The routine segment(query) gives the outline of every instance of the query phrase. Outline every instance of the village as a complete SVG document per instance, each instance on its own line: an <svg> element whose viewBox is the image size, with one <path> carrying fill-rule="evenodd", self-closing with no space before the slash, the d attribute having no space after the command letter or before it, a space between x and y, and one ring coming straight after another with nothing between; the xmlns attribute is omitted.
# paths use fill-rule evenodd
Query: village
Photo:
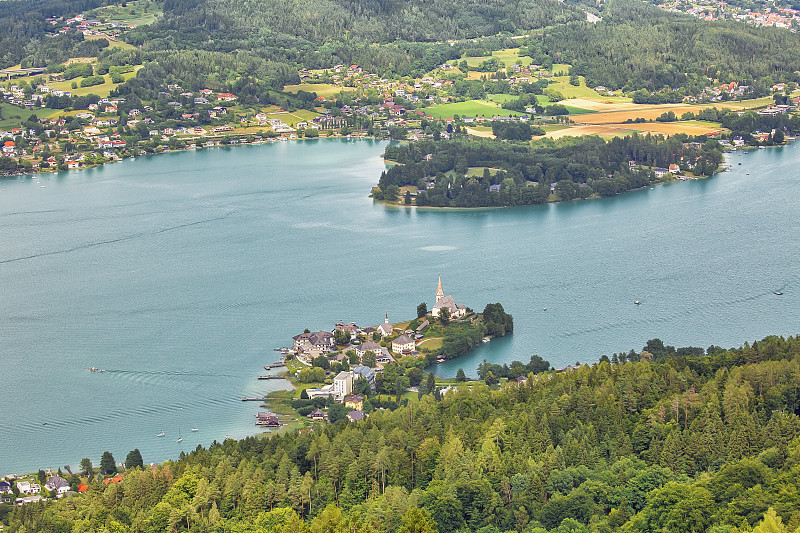
<svg viewBox="0 0 800 533"><path fill-rule="evenodd" d="M35 473L21 475L15 474L7 474L0 478L0 505L7 504L18 506L46 501L86 492L89 488L88 478L73 474L69 467L65 467L69 473L63 473L60 469L55 471L51 468L47 468ZM122 480L122 473L114 476L97 477L103 484L118 483ZM71 481L65 478L64 476L70 477Z"/></svg>
<svg viewBox="0 0 800 533"><path fill-rule="evenodd" d="M338 322L332 331L306 331L293 337L292 347L283 349L285 363L266 367L289 366L288 376L297 388L288 399L293 409L279 413L285 418L289 415L305 416L309 421L335 421L344 418L352 422L364 420L373 409L396 406L401 397L405 401L423 390L434 392L436 380L431 373L425 383L423 369L433 363L445 361L453 353L441 348L451 339L472 331L481 336L473 339L470 349L490 339L483 317L465 306L457 305L452 295L445 295L440 277L433 307L429 310L424 302L417 307L417 319L391 324L387 312L383 322L376 326L360 327L354 323ZM284 425L279 414L264 410L256 415L256 427L279 428ZM272 407L273 402L267 401L264 407ZM449 389L437 389L440 395Z"/></svg>

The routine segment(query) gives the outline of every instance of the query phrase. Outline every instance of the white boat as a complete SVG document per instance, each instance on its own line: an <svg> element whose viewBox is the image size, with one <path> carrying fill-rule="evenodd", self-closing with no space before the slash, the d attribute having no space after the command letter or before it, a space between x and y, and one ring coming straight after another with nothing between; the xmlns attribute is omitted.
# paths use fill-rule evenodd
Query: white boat
<svg viewBox="0 0 800 533"><path fill-rule="evenodd" d="M164 431L162 430L160 433L156 434L156 437L165 437L166 435Z"/></svg>
<svg viewBox="0 0 800 533"><path fill-rule="evenodd" d="M180 443L183 439L180 431L179 429L179 436L176 440L176 443Z"/></svg>
<svg viewBox="0 0 800 533"><path fill-rule="evenodd" d="M637 299L634 303L636 304L634 305L641 305L641 302L638 300Z"/></svg>
<svg viewBox="0 0 800 533"><path fill-rule="evenodd" d="M200 428L195 427L191 428L191 430L192 432L196 432L200 430L198 429Z"/></svg>

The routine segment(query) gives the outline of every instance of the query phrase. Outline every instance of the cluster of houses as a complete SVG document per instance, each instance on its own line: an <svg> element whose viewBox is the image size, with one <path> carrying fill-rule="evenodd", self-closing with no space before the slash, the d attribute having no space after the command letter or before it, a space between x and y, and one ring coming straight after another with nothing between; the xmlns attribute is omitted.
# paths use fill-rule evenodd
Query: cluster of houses
<svg viewBox="0 0 800 533"><path fill-rule="evenodd" d="M44 484L46 495L42 495L42 486L32 478L24 478L13 475L8 475L0 480L0 504L5 503L13 503L19 506L29 503L33 503L46 500L48 494L52 497L58 498L71 493L69 481L57 475L51 475ZM48 469L49 474L53 473Z"/></svg>
<svg viewBox="0 0 800 533"><path fill-rule="evenodd" d="M360 365L349 371L342 371L334 377L333 383L316 389L305 389L309 399L320 398L330 398L350 409L346 416L351 421L356 422L362 420L367 416L363 410L364 398L353 393L353 385L359 379L363 378L368 382L371 390L375 391L375 371L368 366ZM323 410L316 409L307 416L313 420L326 420L327 416Z"/></svg>
<svg viewBox="0 0 800 533"><path fill-rule="evenodd" d="M723 0L696 0L690 3L678 2L665 2L658 6L668 11L688 14L706 21L712 21L722 19L731 19L757 26L784 28L795 30L795 26L800 24L800 10L789 7L780 7L775 4L769 3L761 9L752 9L743 5L735 5Z"/></svg>

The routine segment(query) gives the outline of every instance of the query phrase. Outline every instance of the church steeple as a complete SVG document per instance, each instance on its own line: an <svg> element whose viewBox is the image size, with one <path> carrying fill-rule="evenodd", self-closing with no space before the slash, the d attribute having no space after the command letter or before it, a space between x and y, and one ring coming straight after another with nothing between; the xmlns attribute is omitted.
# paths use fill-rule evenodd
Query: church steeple
<svg viewBox="0 0 800 533"><path fill-rule="evenodd" d="M386 312L385 319L385 323L388 324L389 324L388 313L388 309Z"/></svg>
<svg viewBox="0 0 800 533"><path fill-rule="evenodd" d="M438 286L435 299L436 303L438 303L440 299L445 296L443 290L442 286L441 277L439 274Z"/></svg>

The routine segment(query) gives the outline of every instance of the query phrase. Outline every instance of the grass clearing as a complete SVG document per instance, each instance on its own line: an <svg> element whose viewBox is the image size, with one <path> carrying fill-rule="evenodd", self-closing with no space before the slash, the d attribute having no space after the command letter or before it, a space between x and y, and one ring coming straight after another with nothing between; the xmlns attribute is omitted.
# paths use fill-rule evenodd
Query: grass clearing
<svg viewBox="0 0 800 533"><path fill-rule="evenodd" d="M47 118L60 114L62 110L56 110L45 108L28 109L19 107L5 103L0 103L0 128L5 129L9 129L20 126L21 122L23 122L33 115L40 119Z"/></svg>
<svg viewBox="0 0 800 533"><path fill-rule="evenodd" d="M488 167L469 167L466 175L469 177L483 177L485 169L489 171L490 175L496 175L499 169Z"/></svg>
<svg viewBox="0 0 800 533"><path fill-rule="evenodd" d="M92 94L102 97L108 97L111 91L119 85L111 82L110 74L103 75L105 80L103 84L87 87L80 87L80 83L83 78L76 78L72 80L61 82L48 82L48 85L53 89L70 92L74 96L84 96ZM139 65L134 67L134 71L122 75L126 81L134 77L137 71L143 67ZM72 87L72 82L77 82L78 88L73 89Z"/></svg>
<svg viewBox="0 0 800 533"><path fill-rule="evenodd" d="M328 84L323 84L301 83L303 84L287 85L283 88L285 92L297 93L301 90L308 92L313 92L322 97L329 98L334 96L341 92L354 91L355 87L345 87Z"/></svg>
<svg viewBox="0 0 800 533"><path fill-rule="evenodd" d="M158 2L152 2L148 0L130 0L125 3L125 8L120 4L113 4L95 9L86 13L87 17L115 23L125 26L138 26L152 24L159 17L163 14L162 4Z"/></svg>
<svg viewBox="0 0 800 533"><path fill-rule="evenodd" d="M513 111L503 109L495 102L483 100L470 100L463 102L437 105L424 109L425 113L436 118L451 118L455 115L466 116L479 116L477 115L490 116L496 115L503 116L519 116L524 114Z"/></svg>

